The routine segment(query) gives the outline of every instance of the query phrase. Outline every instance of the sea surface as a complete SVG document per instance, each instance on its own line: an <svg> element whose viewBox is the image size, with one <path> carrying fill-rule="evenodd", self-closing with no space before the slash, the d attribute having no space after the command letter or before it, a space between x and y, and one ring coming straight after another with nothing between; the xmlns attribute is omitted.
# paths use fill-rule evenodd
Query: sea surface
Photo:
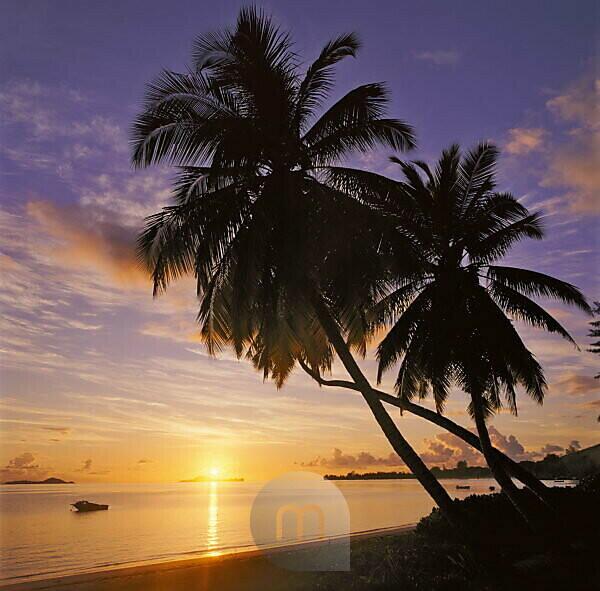
<svg viewBox="0 0 600 591"><path fill-rule="evenodd" d="M110 567L206 555L213 555L255 548L250 528L251 505L264 484L248 482L207 482L200 483L148 484L4 485L0 486L0 585L11 583L92 571ZM416 480L338 481L333 483L341 492L349 507L351 533L415 523L432 509L433 503ZM441 481L453 497L462 498L475 493L488 494L490 486L497 486L492 479ZM71 511L70 504L82 499L110 505L109 510L82 514ZM469 485L471 490L457 490L457 485Z"/></svg>

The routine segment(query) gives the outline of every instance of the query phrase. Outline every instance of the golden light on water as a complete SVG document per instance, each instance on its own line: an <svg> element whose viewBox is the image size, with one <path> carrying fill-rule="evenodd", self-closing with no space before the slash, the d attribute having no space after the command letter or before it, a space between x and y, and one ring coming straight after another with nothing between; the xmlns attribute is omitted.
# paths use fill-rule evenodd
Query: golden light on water
<svg viewBox="0 0 600 591"><path fill-rule="evenodd" d="M209 550L213 549L218 546L219 542L218 525L218 482L214 481L209 483L208 515L207 526L207 546ZM214 550L208 554L211 555L217 555Z"/></svg>

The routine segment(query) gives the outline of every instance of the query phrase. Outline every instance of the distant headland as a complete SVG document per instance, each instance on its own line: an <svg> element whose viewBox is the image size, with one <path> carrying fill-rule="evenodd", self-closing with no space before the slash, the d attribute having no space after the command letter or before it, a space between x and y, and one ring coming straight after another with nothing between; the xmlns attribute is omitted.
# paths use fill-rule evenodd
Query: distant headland
<svg viewBox="0 0 600 591"><path fill-rule="evenodd" d="M463 461L459 461L457 467L448 469L444 468L433 467L431 471L437 478L443 479L489 478L491 475L489 468L476 466L469 466ZM409 472L376 472L358 473L353 471L343 475L326 474L323 479L330 480L390 480L415 479L415 476Z"/></svg>
<svg viewBox="0 0 600 591"><path fill-rule="evenodd" d="M543 479L580 479L600 473L600 443L582 450L572 452L568 452L561 456L554 454L547 454L544 459L537 461L523 461L518 463L538 478ZM446 479L491 478L490 468L477 466L468 466L466 461L458 461L456 468L444 468L434 467L430 470L436 478ZM323 477L328 480L358 480L415 479L414 475L409 472L378 472L358 473L353 471L343 475L327 474Z"/></svg>
<svg viewBox="0 0 600 591"><path fill-rule="evenodd" d="M41 481L25 480L20 480L8 481L1 484L9 485L32 484L75 484L75 481L66 481L59 478L51 477Z"/></svg>

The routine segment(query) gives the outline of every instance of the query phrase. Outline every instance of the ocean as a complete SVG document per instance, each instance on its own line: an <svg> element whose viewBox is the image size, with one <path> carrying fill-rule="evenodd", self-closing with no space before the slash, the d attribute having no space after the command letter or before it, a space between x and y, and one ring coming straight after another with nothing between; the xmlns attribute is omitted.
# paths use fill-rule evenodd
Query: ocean
<svg viewBox="0 0 600 591"><path fill-rule="evenodd" d="M93 571L109 567L205 555L213 555L255 548L250 527L251 506L264 484L249 482L207 482L201 483L146 484L5 485L0 486L0 584L5 584ZM351 533L415 523L432 509L433 503L416 480L380 480L376 481L338 481L333 483L341 492L349 507ZM452 496L460 498L476 493L488 493L493 480L442 480ZM109 510L82 514L71 511L70 504L82 499L110 505ZM470 484L470 490L456 490L458 484Z"/></svg>

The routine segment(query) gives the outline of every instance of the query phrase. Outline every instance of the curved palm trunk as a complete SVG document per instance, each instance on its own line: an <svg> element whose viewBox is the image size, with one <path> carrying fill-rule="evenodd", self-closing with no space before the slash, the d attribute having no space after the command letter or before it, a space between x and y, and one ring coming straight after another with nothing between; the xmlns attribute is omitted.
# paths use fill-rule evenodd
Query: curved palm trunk
<svg viewBox="0 0 600 591"><path fill-rule="evenodd" d="M524 507L519 495L518 489L504 468L493 448L487 427L484 412L483 402L481 394L475 393L471 396L473 407L474 417L481 446L481 450L494 477L513 505L531 527L534 527L534 521L528 511Z"/></svg>
<svg viewBox="0 0 600 591"><path fill-rule="evenodd" d="M349 350L329 309L319 294L315 294L312 302L319 321L342 363L352 378L359 387L362 394L377 422L395 451L429 494L449 521L455 524L460 522L457 511L452 499L397 428L394 422L383 406L378 396L372 389Z"/></svg>
<svg viewBox="0 0 600 591"><path fill-rule="evenodd" d="M406 400L402 400L397 397L371 387L371 391L383 402L420 417L450 432L481 452L481 446L479 438L475 434L444 416L427 408L418 405ZM503 465L505 470L529 489L550 509L554 509L550 491L547 486L527 470L496 448L492 448L498 459ZM321 385L332 386L350 389L354 391L361 391L355 382L339 380L325 380L317 373L313 371L304 363L299 362L305 372Z"/></svg>
<svg viewBox="0 0 600 591"><path fill-rule="evenodd" d="M409 401L400 401L394 397L387 395L384 401L395 405L406 411L421 417L445 429L449 432L458 437L479 451L483 451L480 440L475 434L444 416ZM543 502L551 509L553 505L550 491L540 480L505 454L492 446L492 453L505 470L533 492ZM394 402L388 399L393 398Z"/></svg>

